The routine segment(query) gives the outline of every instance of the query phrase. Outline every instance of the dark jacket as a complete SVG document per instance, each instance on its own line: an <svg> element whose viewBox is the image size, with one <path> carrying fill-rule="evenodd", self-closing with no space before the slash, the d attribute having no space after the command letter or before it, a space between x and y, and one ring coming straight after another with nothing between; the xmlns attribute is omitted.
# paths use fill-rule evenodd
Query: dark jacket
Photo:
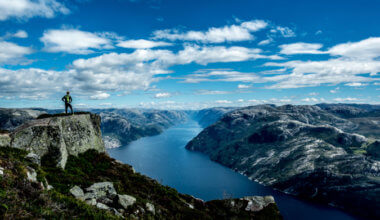
<svg viewBox="0 0 380 220"><path fill-rule="evenodd" d="M62 97L62 101L68 104L72 102L72 99L70 95L66 95Z"/></svg>

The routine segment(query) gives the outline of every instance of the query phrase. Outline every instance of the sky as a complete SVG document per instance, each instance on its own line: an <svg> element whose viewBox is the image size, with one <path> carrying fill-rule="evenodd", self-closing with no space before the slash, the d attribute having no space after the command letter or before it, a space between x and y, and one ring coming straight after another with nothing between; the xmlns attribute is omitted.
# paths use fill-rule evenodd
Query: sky
<svg viewBox="0 0 380 220"><path fill-rule="evenodd" d="M63 108L61 98L67 91L71 92L74 108L136 108L179 109L198 109L219 106L244 106L270 103L275 104L358 103L380 104L380 0L343 1L225 0L14 0L0 0L0 107L7 108L20 107Z"/></svg>

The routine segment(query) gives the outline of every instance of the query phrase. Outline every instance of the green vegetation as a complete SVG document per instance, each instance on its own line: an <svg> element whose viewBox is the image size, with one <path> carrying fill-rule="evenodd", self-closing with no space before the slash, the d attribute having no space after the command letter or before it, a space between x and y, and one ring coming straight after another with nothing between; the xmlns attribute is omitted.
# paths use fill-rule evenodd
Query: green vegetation
<svg viewBox="0 0 380 220"><path fill-rule="evenodd" d="M69 191L75 184L85 189L94 183L108 181L113 183L118 194L127 194L133 196L137 199L136 203L128 208L127 213L133 213L133 216L148 219L227 219L235 218L246 219L282 219L276 205L270 205L261 211L254 213L242 211L248 201L234 200L244 204L234 208L228 206L233 199L225 200L216 200L205 203L191 196L178 193L175 189L160 184L155 180L135 172L131 166L119 163L104 153L99 153L93 149L77 156L69 156L65 170L57 167L54 158L55 152L50 152L41 159L41 167L25 159L27 152L13 148L0 148L0 166L4 168L4 174L0 179L0 218L52 218L109 219L119 218L110 212L98 209L79 200L70 195ZM31 167L37 171L37 180L45 184L29 182L26 178L27 167ZM156 215L146 212L134 213L137 210L142 210L147 202L155 205ZM45 190L47 183L53 186L52 190Z"/></svg>
<svg viewBox="0 0 380 220"><path fill-rule="evenodd" d="M33 219L37 218L58 219L76 218L87 219L116 219L116 217L110 213L89 205L70 196L63 194L56 190L47 191L42 188L41 184L30 182L26 179L26 168L27 166L35 168L39 174L42 172L37 165L30 162L25 159L24 158L27 152L12 148L0 148L0 166L4 168L4 175L0 177L0 219L15 219L24 218Z"/></svg>

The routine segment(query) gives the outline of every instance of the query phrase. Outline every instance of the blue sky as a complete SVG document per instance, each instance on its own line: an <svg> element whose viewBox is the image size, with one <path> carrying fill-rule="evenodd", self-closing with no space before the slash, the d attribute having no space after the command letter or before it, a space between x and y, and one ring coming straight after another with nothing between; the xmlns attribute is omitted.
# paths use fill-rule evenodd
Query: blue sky
<svg viewBox="0 0 380 220"><path fill-rule="evenodd" d="M212 0L208 1L188 0L73 0L69 1L49 0L0 0L0 107L29 107L62 108L61 97L70 89L74 100L74 107L131 107L185 109L196 109L217 106L243 106L267 103L282 104L349 103L365 103L380 104L380 25L380 1L286 1Z"/></svg>

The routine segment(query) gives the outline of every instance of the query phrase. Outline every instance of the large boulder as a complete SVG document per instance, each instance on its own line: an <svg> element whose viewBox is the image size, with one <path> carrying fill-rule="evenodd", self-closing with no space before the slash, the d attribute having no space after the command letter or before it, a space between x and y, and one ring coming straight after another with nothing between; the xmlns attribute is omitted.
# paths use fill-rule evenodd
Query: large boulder
<svg viewBox="0 0 380 220"><path fill-rule="evenodd" d="M82 114L56 117L52 116L47 118L30 121L19 127L12 132L10 136L11 140L11 147L27 150L42 157L47 154L52 154L52 159L56 160L57 166L65 168L67 157L70 155L76 156L90 149L94 149L100 152L105 152L104 144L102 140L100 128L100 116L95 114L87 113L89 114Z"/></svg>

